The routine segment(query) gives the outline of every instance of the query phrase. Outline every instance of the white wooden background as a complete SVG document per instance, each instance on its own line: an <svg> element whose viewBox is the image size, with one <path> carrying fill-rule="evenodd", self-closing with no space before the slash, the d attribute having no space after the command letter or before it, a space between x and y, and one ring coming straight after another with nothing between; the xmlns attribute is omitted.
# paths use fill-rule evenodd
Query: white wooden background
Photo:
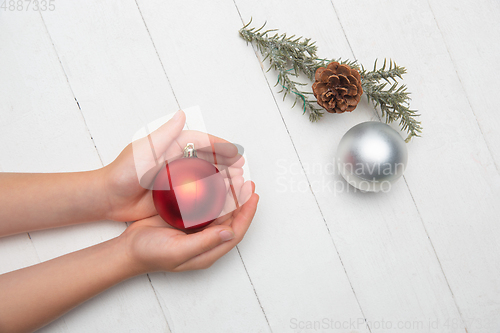
<svg viewBox="0 0 500 333"><path fill-rule="evenodd" d="M253 181L261 198L257 215L243 242L208 270L173 274L156 273L133 278L103 293L44 328L40 332L467 332L500 332L500 213L500 115L498 104L500 61L500 3L494 0L414 1L280 0L264 1L224 0L145 1L54 0L56 11L0 11L0 170L20 172L59 172L96 169L111 162L131 139L140 126L182 108L200 105L208 131L245 146ZM292 99L283 100L274 86L276 74L262 71L261 57L238 36L238 29L252 17L256 26L267 20L268 27L316 39L320 56L357 59L369 68L376 58L392 58L409 69L405 79L413 98L412 106L420 111L424 134L408 144L409 163L404 176L389 193L367 194L337 189L342 179L330 170L338 141L349 128L363 121L379 119L364 99L352 114L326 115L319 123L311 124L298 108L290 109ZM0 238L0 273L35 264L118 236L127 226L122 223L103 221L94 223Z"/></svg>

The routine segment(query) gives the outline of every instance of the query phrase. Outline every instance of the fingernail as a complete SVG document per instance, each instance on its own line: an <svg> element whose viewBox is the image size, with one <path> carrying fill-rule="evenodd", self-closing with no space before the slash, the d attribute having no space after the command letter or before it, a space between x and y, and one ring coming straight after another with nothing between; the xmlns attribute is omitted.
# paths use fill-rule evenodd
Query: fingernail
<svg viewBox="0 0 500 333"><path fill-rule="evenodd" d="M234 238L234 235L231 231L227 230L223 230L219 233L222 241L225 242L230 240Z"/></svg>
<svg viewBox="0 0 500 333"><path fill-rule="evenodd" d="M172 118L174 121L178 120L180 118L181 114L181 110L178 110L174 115Z"/></svg>

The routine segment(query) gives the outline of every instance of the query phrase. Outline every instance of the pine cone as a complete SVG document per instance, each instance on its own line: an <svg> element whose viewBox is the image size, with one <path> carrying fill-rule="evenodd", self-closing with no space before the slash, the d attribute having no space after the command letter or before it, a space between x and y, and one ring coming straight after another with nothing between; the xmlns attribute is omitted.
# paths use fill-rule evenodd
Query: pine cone
<svg viewBox="0 0 500 333"><path fill-rule="evenodd" d="M312 86L313 92L319 105L331 113L342 113L346 111L351 111L355 109L360 99L363 92L361 85L361 78L358 71L344 64L341 65L337 62L330 62L327 67L319 67L315 73L315 81Z"/></svg>

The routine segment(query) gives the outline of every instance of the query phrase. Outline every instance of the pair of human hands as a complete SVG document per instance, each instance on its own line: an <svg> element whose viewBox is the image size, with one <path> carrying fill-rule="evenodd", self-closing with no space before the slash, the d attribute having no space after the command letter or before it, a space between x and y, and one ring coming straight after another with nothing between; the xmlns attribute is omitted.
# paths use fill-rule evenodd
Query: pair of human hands
<svg viewBox="0 0 500 333"><path fill-rule="evenodd" d="M207 268L242 240L254 216L259 198L254 192L256 186L249 181L245 183L242 176L244 160L235 146L220 138L196 131L183 130L185 122L185 114L179 110L171 120L149 135L128 145L112 163L100 170L104 184L108 209L106 219L118 221L134 221L119 238L125 252L138 274L155 271L181 271ZM181 156L187 143L194 143L199 158L205 159L212 163L216 162L225 178L228 191L228 199L224 214L200 232L189 234L171 227L158 216L152 199L151 184L154 178L150 176L157 173L165 161ZM234 207L235 203L231 199L236 199L239 204Z"/></svg>

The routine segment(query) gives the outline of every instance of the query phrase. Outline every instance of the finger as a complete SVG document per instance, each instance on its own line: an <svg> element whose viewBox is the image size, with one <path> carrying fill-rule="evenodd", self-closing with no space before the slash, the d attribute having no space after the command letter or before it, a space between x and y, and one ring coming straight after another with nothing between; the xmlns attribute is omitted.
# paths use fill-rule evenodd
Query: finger
<svg viewBox="0 0 500 333"><path fill-rule="evenodd" d="M240 193L239 191L238 202L239 206L240 206L244 205L255 191L255 183L251 181L246 181L241 188Z"/></svg>
<svg viewBox="0 0 500 333"><path fill-rule="evenodd" d="M233 220L232 215L231 213L231 216L225 220L220 223L222 225L226 225L230 226Z"/></svg>
<svg viewBox="0 0 500 333"><path fill-rule="evenodd" d="M226 200L225 206L221 214L225 214L218 218L213 222L214 224L225 225L231 225L232 221L232 217L238 214L241 209L240 203L235 202L234 195L233 193L227 193L228 198ZM242 180L241 183L235 187L235 196L239 198L241 190L243 186ZM253 193L255 186L251 187ZM246 182L247 186L251 183L250 182Z"/></svg>
<svg viewBox="0 0 500 333"><path fill-rule="evenodd" d="M243 185L244 181L243 177L239 176L238 177L232 178L230 184L231 185L228 190L226 194L226 198L224 206L219 216L223 216L235 210L238 206L238 201L237 196L240 191L240 190Z"/></svg>
<svg viewBox="0 0 500 333"><path fill-rule="evenodd" d="M155 166L144 173L140 179L140 184L143 188L148 189L152 189L153 182L158 173L159 168ZM218 168L221 174L226 180L230 177L235 177L243 175L244 171L241 167L230 167L217 165ZM161 166L165 166L162 163Z"/></svg>
<svg viewBox="0 0 500 333"><path fill-rule="evenodd" d="M180 147L185 147L188 143L192 143L195 145L195 149L199 151L211 153L215 153L222 156L231 157L235 156L238 152L238 148L233 144L228 141L218 137L205 133L197 131L191 130L187 130L182 132L180 136L176 139Z"/></svg>
<svg viewBox="0 0 500 333"><path fill-rule="evenodd" d="M212 224L219 224L230 225L230 221L226 222L228 220L240 210L240 206L239 199L241 191L244 184L244 180L243 177L236 177L232 182L232 188L228 191L226 195L226 199L224 207L220 215ZM249 187L253 193L255 187L254 185ZM249 182L246 182L246 187L254 183Z"/></svg>
<svg viewBox="0 0 500 333"><path fill-rule="evenodd" d="M240 242L249 227L256 212L259 199L259 194L253 193L248 201L243 205L238 213L234 215L234 220L232 224L232 227L235 234L235 238L240 237L239 240Z"/></svg>
<svg viewBox="0 0 500 333"><path fill-rule="evenodd" d="M226 156L216 153L201 151L197 151L197 157L201 158L211 163L216 165L222 169L224 167L241 167L245 164L245 160L243 156L239 154L237 154L231 157Z"/></svg>
<svg viewBox="0 0 500 333"><path fill-rule="evenodd" d="M234 233L231 227L223 226L213 226L196 233L184 235L179 235L176 240L176 250L179 253L178 260L181 263L185 262L196 256L212 249L221 244L234 238Z"/></svg>
<svg viewBox="0 0 500 333"><path fill-rule="evenodd" d="M247 202L241 209L238 215L234 219L231 226L236 236L231 240L223 243L216 247L197 256L196 256L180 265L175 268L175 271L180 271L200 269L204 269L209 267L222 256L228 252L242 240L251 223L256 211L259 198L258 194L253 194ZM204 230L212 228L210 227Z"/></svg>
<svg viewBox="0 0 500 333"><path fill-rule="evenodd" d="M179 110L170 120L155 131L145 137L135 141L131 144L132 148L135 167L140 184L145 188L149 187L160 168L162 167L164 159L164 153L167 149L175 140L175 139L181 132L185 122L185 116L182 110Z"/></svg>
<svg viewBox="0 0 500 333"><path fill-rule="evenodd" d="M133 222L129 225L136 225L154 227L161 227L174 228L171 226L158 215L154 215L154 216Z"/></svg>
<svg viewBox="0 0 500 333"><path fill-rule="evenodd" d="M233 214L234 216L238 214L241 209L241 208L248 199L255 191L255 185L256 184L251 181L246 181L243 185L239 193L238 194L238 205L239 207L234 210ZM242 197L246 197L244 199L245 201L242 200Z"/></svg>
<svg viewBox="0 0 500 333"><path fill-rule="evenodd" d="M230 190L227 194L226 198L226 202L224 207L220 215L217 219L212 222L213 225L219 225L223 224L226 225L230 225L230 220L228 223L228 220L232 218L233 214L233 213L237 208L236 204L235 203L234 197L231 191Z"/></svg>
<svg viewBox="0 0 500 333"><path fill-rule="evenodd" d="M181 133L185 123L185 115L182 110L178 110L170 120L149 135L150 139L148 139L153 147L158 160L162 154L163 155L168 148L174 143Z"/></svg>
<svg viewBox="0 0 500 333"><path fill-rule="evenodd" d="M232 178L238 176L242 176L244 172L242 168L238 167L225 167L219 169L224 178Z"/></svg>
<svg viewBox="0 0 500 333"><path fill-rule="evenodd" d="M236 199L232 197L236 194L237 196L240 190L243 185L244 179L242 176L236 176L232 178L224 178L224 181L227 195L229 195L233 202ZM233 193L233 189L235 192L237 193ZM227 202L227 197L226 200Z"/></svg>
<svg viewBox="0 0 500 333"><path fill-rule="evenodd" d="M211 223L213 224L211 225L229 225L231 224L227 221L230 219L231 219L233 211L219 217Z"/></svg>

